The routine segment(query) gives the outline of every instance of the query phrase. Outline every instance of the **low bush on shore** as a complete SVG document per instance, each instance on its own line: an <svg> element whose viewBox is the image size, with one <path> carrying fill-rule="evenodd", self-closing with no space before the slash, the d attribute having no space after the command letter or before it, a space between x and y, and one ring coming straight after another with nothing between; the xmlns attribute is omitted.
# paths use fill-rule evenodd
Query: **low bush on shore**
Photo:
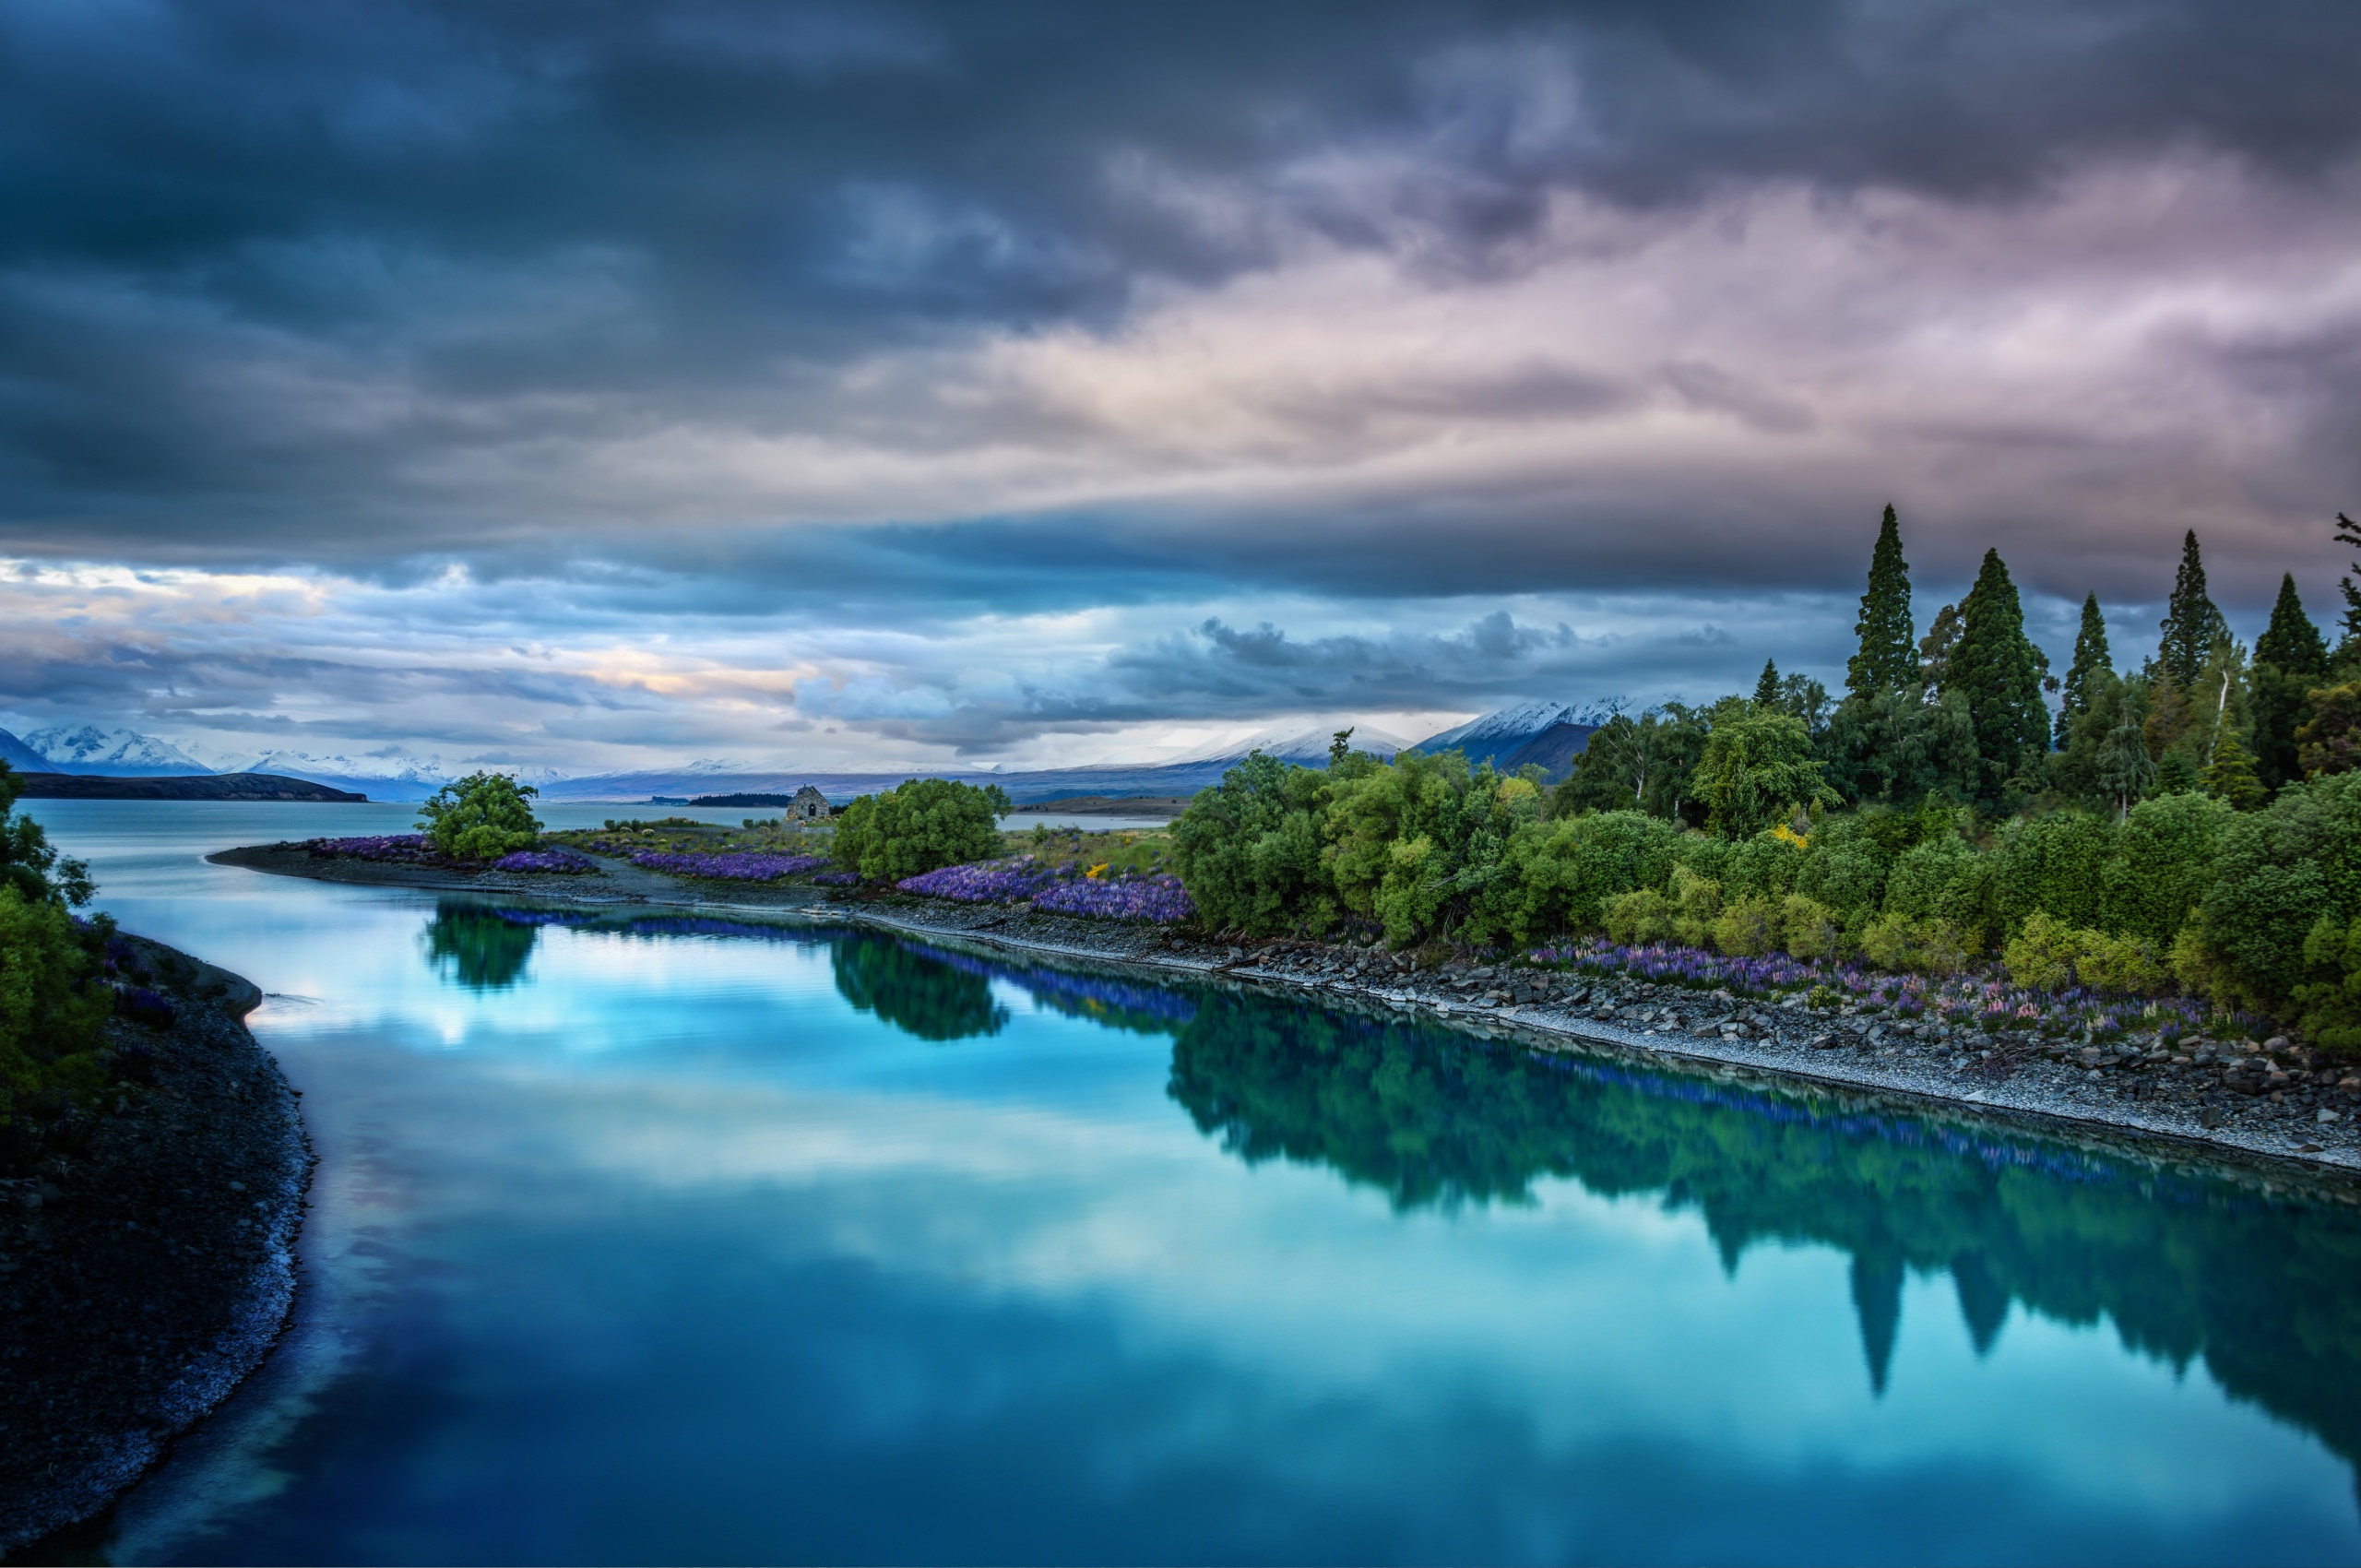
<svg viewBox="0 0 2361 1568"><path fill-rule="evenodd" d="M445 785L420 806L419 825L439 853L455 860L484 861L513 852L531 849L538 844L542 826L531 812L528 800L539 793L536 787L494 772L479 772Z"/></svg>
<svg viewBox="0 0 2361 1568"><path fill-rule="evenodd" d="M1014 808L1008 797L997 785L979 787L957 781L932 778L908 780L891 790L855 799L836 821L833 857L841 869L857 872L870 883L895 883L947 866L988 859L999 853L1003 843L997 821Z"/></svg>

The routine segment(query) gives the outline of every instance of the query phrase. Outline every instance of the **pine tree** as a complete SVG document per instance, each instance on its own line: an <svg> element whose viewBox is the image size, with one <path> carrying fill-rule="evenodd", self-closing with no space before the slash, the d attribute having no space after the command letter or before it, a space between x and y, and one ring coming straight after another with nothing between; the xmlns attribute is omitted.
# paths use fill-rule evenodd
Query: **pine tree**
<svg viewBox="0 0 2361 1568"><path fill-rule="evenodd" d="M2335 657L2339 665L2361 661L2361 587L2357 587L2350 575L2340 579L2340 589L2347 606L2341 625L2342 635ZM2337 516L2336 543L2361 550L2361 525L2341 511ZM2361 559L2351 564L2353 572L2361 572Z"/></svg>
<svg viewBox="0 0 2361 1568"><path fill-rule="evenodd" d="M2260 788L2271 791L2303 777L2296 733L2309 712L2308 692L2325 683L2330 661L2325 638L2305 612L2290 574L2284 577L2268 628L2256 643L2254 662L2249 673L2254 738L2254 769Z"/></svg>
<svg viewBox="0 0 2361 1568"><path fill-rule="evenodd" d="M1774 709L1780 703L1781 681L1774 659L1767 659L1759 679L1752 699L1756 707L1766 710Z"/></svg>
<svg viewBox="0 0 2361 1568"><path fill-rule="evenodd" d="M2192 529L2186 533L2183 552L2165 618L2161 624L2163 637L2157 661L2172 683L2185 692L2194 683L2206 660L2216 633L2226 630L2226 623L2209 597L2198 540Z"/></svg>
<svg viewBox="0 0 2361 1568"><path fill-rule="evenodd" d="M2328 649L2324 637L2304 610L2291 574L2283 575L2283 582L2268 627L2254 647L2255 660L2272 664L2291 674L2317 677L2326 675L2329 667Z"/></svg>
<svg viewBox="0 0 2361 1568"><path fill-rule="evenodd" d="M1848 662L1846 683L1849 694L1862 696L1911 684L1916 680L1916 634L1911 611L1908 568L1899 539L1897 512L1891 504L1885 507L1857 623L1860 650Z"/></svg>
<svg viewBox="0 0 2361 1568"><path fill-rule="evenodd" d="M1927 635L1918 644L1918 679L1925 686L1937 691L1944 690L1948 682L1952 653L1958 643L1961 628L1960 606L1947 603L1939 611Z"/></svg>
<svg viewBox="0 0 2361 1568"><path fill-rule="evenodd" d="M2123 704L2119 721L2106 736L2095 741L2094 786L2114 804L2118 823L2125 818L2130 807L2150 791L2160 770L2147 749L2135 704Z"/></svg>
<svg viewBox="0 0 2361 1568"><path fill-rule="evenodd" d="M1987 550L1975 584L1961 606L1959 640L1950 655L1947 686L1964 693L1975 736L1978 765L1977 799L1997 805L2007 796L2010 781L2029 766L2027 754L2046 752L2050 735L2049 717L2042 696L2041 666L2036 651L2024 635L2019 595L1997 550Z"/></svg>
<svg viewBox="0 0 2361 1568"><path fill-rule="evenodd" d="M2112 672L2111 658L2103 614L2094 593L2086 596L2071 666L2063 684L2060 708L2056 718L2056 744L2062 750L2069 743L2072 725L2089 713L2094 687L2101 671Z"/></svg>
<svg viewBox="0 0 2361 1568"><path fill-rule="evenodd" d="M2268 799L2268 793L2256 776L2251 758L2235 733L2225 733L2216 744L2213 761L2202 772L2205 792L2240 811L2251 810Z"/></svg>

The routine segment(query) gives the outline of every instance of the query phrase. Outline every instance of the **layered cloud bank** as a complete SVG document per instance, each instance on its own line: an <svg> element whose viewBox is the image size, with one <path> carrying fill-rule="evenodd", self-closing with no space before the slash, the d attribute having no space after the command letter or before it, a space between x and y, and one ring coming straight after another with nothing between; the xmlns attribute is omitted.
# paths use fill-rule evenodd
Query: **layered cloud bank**
<svg viewBox="0 0 2361 1568"><path fill-rule="evenodd" d="M1348 714L1411 734L1509 700L1703 697L1746 683L1763 659L1833 674L1879 505L1898 502L1928 612L1993 543L2035 593L2121 606L2137 649L2186 527L2205 538L2218 598L2253 620L2285 569L2321 612L2339 564L2323 522L2361 502L2361 105L2342 77L2361 17L2324 3L2243 15L2196 4L1677 6L1212 6L1169 17L1107 7L857 6L67 6L0 0L0 714L30 726L101 719L221 751L399 745L585 768L711 752L841 765L1174 754L1287 716Z"/></svg>

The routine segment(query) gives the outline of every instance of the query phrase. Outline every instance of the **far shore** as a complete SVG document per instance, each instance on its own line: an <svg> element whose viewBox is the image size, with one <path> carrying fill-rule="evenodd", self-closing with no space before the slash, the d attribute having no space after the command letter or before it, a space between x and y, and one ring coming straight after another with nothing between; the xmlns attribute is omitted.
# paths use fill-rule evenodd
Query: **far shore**
<svg viewBox="0 0 2361 1568"><path fill-rule="evenodd" d="M2004 1037L1983 1057L1913 1046L1870 1015L1833 1014L1638 980L1462 962L1406 973L1375 949L1291 940L1234 944L1189 939L1157 927L1096 921L1019 908L956 903L894 893L852 896L806 885L726 883L677 877L614 861L578 876L456 872L434 867L326 859L284 844L220 850L208 860L274 874L600 906L649 905L797 915L933 937L955 937L1017 952L1281 989L1365 1007L1426 1016L1487 1034L1506 1033L1539 1050L1584 1049L1739 1070L1851 1093L1867 1093L2181 1147L2361 1176L2355 1115L2321 1125L2309 1110L2259 1095L2221 1093L2218 1079L2165 1075L2043 1051L2028 1040ZM2361 1203L2361 1182L2340 1189Z"/></svg>

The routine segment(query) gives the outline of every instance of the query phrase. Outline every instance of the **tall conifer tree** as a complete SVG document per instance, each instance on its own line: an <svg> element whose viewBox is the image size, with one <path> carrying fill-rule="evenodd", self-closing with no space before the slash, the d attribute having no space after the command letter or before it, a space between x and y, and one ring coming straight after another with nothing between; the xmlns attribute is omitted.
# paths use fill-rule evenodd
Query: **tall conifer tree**
<svg viewBox="0 0 2361 1568"><path fill-rule="evenodd" d="M1768 710L1775 708L1780 705L1781 681L1774 659L1767 659L1753 695L1754 705L1759 708Z"/></svg>
<svg viewBox="0 0 2361 1568"><path fill-rule="evenodd" d="M2361 586L2357 588L2352 576L2340 578L2340 588L2346 605L2341 629L2342 635L2334 656L2339 663L2361 659ZM2361 525L2341 511L2337 516L2336 542L2361 550ZM2353 572L2361 572L2361 559L2351 564Z"/></svg>
<svg viewBox="0 0 2361 1568"><path fill-rule="evenodd" d="M2302 777L2296 732L2309 710L2308 692L2326 683L2330 659L2325 639L2305 612L2289 574L2284 580L2268 628L2257 641L2250 674L2254 772L2260 787L2270 791Z"/></svg>
<svg viewBox="0 0 2361 1568"><path fill-rule="evenodd" d="M1999 803L2030 758L2047 749L2051 731L2042 694L2042 660L2023 631L2023 613L2018 593L1997 550L1987 550L1974 587L1961 606L1961 634L1952 658L1948 687L1964 695L1975 732L1978 763L1977 797L1987 804Z"/></svg>
<svg viewBox="0 0 2361 1568"><path fill-rule="evenodd" d="M2060 708L2056 719L2056 743L2062 750L2070 742L2071 726L2084 719L2090 710L2094 686L2102 671L2112 672L2111 658L2103 614L2094 593L2086 596L2074 651L2073 661L2063 685Z"/></svg>
<svg viewBox="0 0 2361 1568"><path fill-rule="evenodd" d="M2157 661L2167 677L2183 692L2191 687L2206 662L2216 633L2226 629L2226 623L2209 597L2198 540L2192 529L2186 533L2183 552L2165 618L2161 624L2163 638Z"/></svg>
<svg viewBox="0 0 2361 1568"><path fill-rule="evenodd" d="M1864 697L1915 683L1917 669L1916 634L1911 611L1908 566L1901 550L1896 509L1889 504L1884 510L1857 624L1860 649L1848 663L1846 684L1849 694Z"/></svg>
<svg viewBox="0 0 2361 1568"><path fill-rule="evenodd" d="M2328 647L2321 633L2307 615L2291 574L2284 575L2268 627L2255 644L2254 658L2259 662L2270 662L2291 674L2324 677L2328 670Z"/></svg>

